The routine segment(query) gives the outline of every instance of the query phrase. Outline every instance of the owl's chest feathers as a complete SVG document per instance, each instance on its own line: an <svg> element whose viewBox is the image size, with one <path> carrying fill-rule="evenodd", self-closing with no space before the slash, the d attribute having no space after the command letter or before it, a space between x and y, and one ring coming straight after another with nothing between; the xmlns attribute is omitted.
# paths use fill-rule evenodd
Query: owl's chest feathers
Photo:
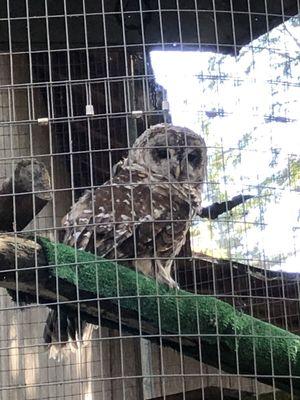
<svg viewBox="0 0 300 400"><path fill-rule="evenodd" d="M112 213L116 222L124 219L142 222L164 220L167 222L179 221L189 223L190 219L195 215L195 211L199 205L199 201L200 197L191 190L189 185L176 182L169 182L164 176L149 174L144 170L138 170L126 167L116 176L104 186L110 186L112 195Z"/></svg>

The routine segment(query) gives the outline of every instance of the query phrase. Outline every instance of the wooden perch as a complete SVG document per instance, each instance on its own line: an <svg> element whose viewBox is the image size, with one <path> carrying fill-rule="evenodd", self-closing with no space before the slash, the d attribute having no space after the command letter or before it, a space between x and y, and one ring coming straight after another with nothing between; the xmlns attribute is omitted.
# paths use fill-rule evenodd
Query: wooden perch
<svg viewBox="0 0 300 400"><path fill-rule="evenodd" d="M300 382L297 378L300 374L300 340L298 336L239 312L230 305L211 296L198 296L182 290L169 289L163 285L159 285L152 279L115 263L61 244L52 243L48 240L40 238L38 244L20 237L1 235L0 240L0 285L18 293L15 297L20 301L35 302L53 307L63 307L65 311L75 312L79 309L83 319L90 322L120 329L120 335L126 335L124 331L138 336L143 335L149 340L154 341L162 340L163 344L174 348L189 356L228 372L247 376L288 391L294 390L294 394L300 393ZM17 254L17 270L15 262Z"/></svg>
<svg viewBox="0 0 300 400"><path fill-rule="evenodd" d="M35 160L23 160L18 163L12 177L5 180L0 191L0 230L8 232L17 230L20 231L26 227L31 221L52 198L50 190L51 189L50 176L44 164L34 159Z"/></svg>

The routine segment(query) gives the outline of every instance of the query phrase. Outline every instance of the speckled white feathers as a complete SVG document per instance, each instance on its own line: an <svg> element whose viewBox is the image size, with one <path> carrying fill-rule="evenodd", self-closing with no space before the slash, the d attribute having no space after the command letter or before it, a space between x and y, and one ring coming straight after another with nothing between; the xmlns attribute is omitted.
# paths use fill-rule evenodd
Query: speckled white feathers
<svg viewBox="0 0 300 400"><path fill-rule="evenodd" d="M206 175L206 147L203 138L189 129L160 123L148 129L137 139L125 160L119 164L114 177L100 187L83 195L64 218L63 223L65 230L63 242L82 250L95 251L98 255L111 259L115 259L148 275L171 286L177 286L171 276L171 268L173 260L183 245L195 211L201 206L201 196L203 181Z"/></svg>

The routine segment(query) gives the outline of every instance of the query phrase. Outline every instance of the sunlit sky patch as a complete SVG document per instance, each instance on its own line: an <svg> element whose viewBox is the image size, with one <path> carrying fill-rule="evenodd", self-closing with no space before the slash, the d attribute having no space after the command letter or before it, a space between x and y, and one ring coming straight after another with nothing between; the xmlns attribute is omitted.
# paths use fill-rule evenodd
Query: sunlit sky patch
<svg viewBox="0 0 300 400"><path fill-rule="evenodd" d="M173 123L191 128L195 131L204 134L209 151L211 168L214 157L221 152L225 158L223 167L218 174L218 190L229 198L241 193L251 193L265 201L264 208L257 206L249 209L240 223L248 222L252 226L243 233L238 247L231 246L226 253L234 258L252 260L254 253L259 262L271 260L267 266L292 271L300 271L299 241L300 237L299 213L300 195L300 118L300 17L296 17L243 48L237 58L208 52L152 51L151 59L157 82L166 89ZM204 227L200 221L199 229L193 240L195 251L205 251L216 257L220 255L220 230L214 224ZM208 184L205 201L206 204L216 201ZM233 225L228 228L228 241L237 234Z"/></svg>

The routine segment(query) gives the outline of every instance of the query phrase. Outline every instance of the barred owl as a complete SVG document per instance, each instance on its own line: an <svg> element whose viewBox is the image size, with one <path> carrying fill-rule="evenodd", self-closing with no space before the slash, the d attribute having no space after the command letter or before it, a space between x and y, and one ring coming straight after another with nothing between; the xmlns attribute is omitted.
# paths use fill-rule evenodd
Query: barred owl
<svg viewBox="0 0 300 400"><path fill-rule="evenodd" d="M174 258L181 250L193 217L201 208L201 192L206 173L207 156L205 142L201 136L186 128L165 124L159 124L149 128L137 139L129 152L128 157L118 164L113 178L93 191L87 191L70 210L63 220L63 243L85 251L95 252L102 257L119 260L120 264L126 265L172 287L178 287L171 275L171 269ZM50 316L51 327L48 327L46 342L51 343L58 337L51 333L56 324ZM53 310L51 316L57 318Z"/></svg>

